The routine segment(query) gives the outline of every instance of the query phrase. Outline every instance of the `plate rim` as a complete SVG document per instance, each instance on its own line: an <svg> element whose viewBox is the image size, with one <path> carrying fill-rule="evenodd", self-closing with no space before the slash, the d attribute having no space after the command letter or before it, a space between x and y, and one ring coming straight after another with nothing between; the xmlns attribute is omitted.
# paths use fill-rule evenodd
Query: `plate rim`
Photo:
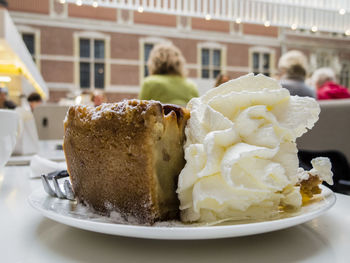
<svg viewBox="0 0 350 263"><path fill-rule="evenodd" d="M288 228L305 223L321 215L333 207L336 202L336 195L332 190L321 184L322 194L324 197L325 205L314 211L311 211L305 214L299 214L291 217L251 223L245 224L240 224L216 226L150 226L123 224L108 222L103 222L93 221L86 219L82 219L60 214L42 207L34 203L33 197L39 193L44 191L42 188L34 190L27 198L28 203L36 210L44 216L56 222L80 229L106 234L129 237L149 239L172 240L190 240L213 239L236 237L245 236L270 232Z"/></svg>

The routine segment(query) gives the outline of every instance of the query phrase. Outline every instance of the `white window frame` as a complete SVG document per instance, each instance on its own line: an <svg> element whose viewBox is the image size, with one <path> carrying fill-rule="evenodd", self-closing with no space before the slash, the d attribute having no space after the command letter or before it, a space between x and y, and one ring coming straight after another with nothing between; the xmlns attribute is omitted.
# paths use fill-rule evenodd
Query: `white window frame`
<svg viewBox="0 0 350 263"><path fill-rule="evenodd" d="M110 37L111 36L97 32L75 32L74 35L74 82L76 90L91 90L91 91L95 90L94 81L94 63L104 63L105 68L104 77L104 89L96 89L99 90L107 90L110 85ZM90 63L90 88L80 88L80 62L86 62ZM103 40L105 43L105 55L104 59L94 58L94 40ZM80 39L90 39L90 58L80 58Z"/></svg>
<svg viewBox="0 0 350 263"><path fill-rule="evenodd" d="M40 54L41 47L40 43L41 37L41 33L40 29L34 28L27 26L22 25L18 25L17 28L22 37L23 34L32 34L34 37L34 56L35 62L40 72L41 66L41 52Z"/></svg>
<svg viewBox="0 0 350 263"><path fill-rule="evenodd" d="M205 49L209 49L209 65L207 69L209 70L209 80L211 79L215 79L213 75L213 71L217 69L221 70L220 71L220 74L225 74L226 72L226 50L227 50L226 46L219 43L213 42L206 42L202 43L197 44L197 61L198 67L197 76L200 80L205 78L202 78L202 69L204 69L202 65L202 50ZM215 66L211 63L212 57L211 53L212 54L214 50L220 50L220 60L221 64L219 67Z"/></svg>
<svg viewBox="0 0 350 263"><path fill-rule="evenodd" d="M147 63L147 61L144 61L144 57L145 51L144 46L145 48L145 44L150 44L155 45L161 43L172 43L172 42L164 38L150 37L146 37L148 38L140 38L139 41L139 62L140 60L139 66L139 74L140 84L141 84L145 77L144 76L145 71L144 69Z"/></svg>
<svg viewBox="0 0 350 263"><path fill-rule="evenodd" d="M350 88L350 61L343 61L341 64L341 69L339 75L339 80L340 84L346 86L348 88ZM346 83L342 83L340 82L342 77L343 69L344 66L347 70L348 77L347 75L348 82Z"/></svg>
<svg viewBox="0 0 350 263"><path fill-rule="evenodd" d="M259 55L259 73L266 74L267 72L271 78L275 73L275 50L271 48L267 47L262 47L258 46L260 47L251 47L249 50L249 66L250 72L256 72L254 66L253 59L253 55L254 53L258 53ZM263 67L263 56L264 54L268 54L270 55L269 60L269 66L270 66L268 70L265 70Z"/></svg>

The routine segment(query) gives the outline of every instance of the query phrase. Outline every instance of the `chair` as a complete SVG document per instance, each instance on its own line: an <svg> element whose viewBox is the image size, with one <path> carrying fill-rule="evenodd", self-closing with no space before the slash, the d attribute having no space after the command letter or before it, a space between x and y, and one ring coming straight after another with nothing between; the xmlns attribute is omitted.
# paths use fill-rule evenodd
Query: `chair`
<svg viewBox="0 0 350 263"><path fill-rule="evenodd" d="M53 104L45 104L39 106L35 108L33 112L38 132L39 140L54 140L63 139L64 131L63 121L64 121L67 112L70 106L64 106Z"/></svg>
<svg viewBox="0 0 350 263"><path fill-rule="evenodd" d="M296 141L299 149L318 151L336 150L344 153L349 162L350 158L350 99L341 99L337 100L319 101L321 112L318 121L313 128Z"/></svg>
<svg viewBox="0 0 350 263"><path fill-rule="evenodd" d="M322 156L329 157L332 161L334 177L333 177L335 185L330 187L335 191L346 194L350 194L350 170L349 166L350 156L350 99L341 99L337 100L319 101L321 112L318 121L313 128L296 141L300 151L299 153L300 165L305 168L309 169L310 160L318 156Z"/></svg>

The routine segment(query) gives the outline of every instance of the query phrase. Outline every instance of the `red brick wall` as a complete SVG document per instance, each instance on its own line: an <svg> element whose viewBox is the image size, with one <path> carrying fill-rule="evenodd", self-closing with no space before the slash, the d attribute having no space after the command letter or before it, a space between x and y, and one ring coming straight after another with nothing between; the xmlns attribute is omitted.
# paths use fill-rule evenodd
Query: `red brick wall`
<svg viewBox="0 0 350 263"><path fill-rule="evenodd" d="M248 64L249 54L249 47L251 46L244 44L228 44L227 47L227 65L230 66L237 66L246 67L250 64Z"/></svg>
<svg viewBox="0 0 350 263"><path fill-rule="evenodd" d="M207 20L200 18L192 18L192 29L197 30L215 31L220 32L229 32L230 30L229 22L224 21L212 20Z"/></svg>
<svg viewBox="0 0 350 263"><path fill-rule="evenodd" d="M247 74L247 72L235 72L230 71L226 72L226 76L227 74L231 80L232 79L240 77Z"/></svg>
<svg viewBox="0 0 350 263"><path fill-rule="evenodd" d="M51 61L45 60L41 60L41 72L43 77L45 81L50 82L58 82L69 83L73 83L73 74L74 66L73 62Z"/></svg>
<svg viewBox="0 0 350 263"><path fill-rule="evenodd" d="M52 103L56 103L60 101L61 98L66 98L66 97L69 92L67 91L61 91L53 90L49 90L49 94L50 96L48 102Z"/></svg>
<svg viewBox="0 0 350 263"><path fill-rule="evenodd" d="M134 23L137 24L144 24L162 26L172 27L176 27L176 16L172 15L161 14L155 13L144 13L134 12Z"/></svg>
<svg viewBox="0 0 350 263"><path fill-rule="evenodd" d="M252 35L256 35L272 37L278 37L278 31L279 33L278 27L270 26L271 27L266 27L262 25L250 24L243 24L243 34Z"/></svg>
<svg viewBox="0 0 350 263"><path fill-rule="evenodd" d="M171 38L172 43L180 49L183 54L185 58L187 63L196 64L197 62L197 45L199 41L190 39Z"/></svg>
<svg viewBox="0 0 350 263"><path fill-rule="evenodd" d="M347 51L344 50L340 52L339 55L339 59L342 60L346 60L350 61L350 52L349 50Z"/></svg>
<svg viewBox="0 0 350 263"><path fill-rule="evenodd" d="M8 0L8 9L11 11L17 11L34 13L49 14L49 0Z"/></svg>
<svg viewBox="0 0 350 263"><path fill-rule="evenodd" d="M112 8L105 8L101 7L95 8L91 6L86 5L80 6L75 5L77 4L69 4L68 7L68 15L71 17L75 17L93 19L105 20L116 21L117 17L117 13L116 9Z"/></svg>
<svg viewBox="0 0 350 263"><path fill-rule="evenodd" d="M140 35L135 35L129 34L129 35L117 33L113 33L112 35L111 33L111 58L128 59L134 59L138 60L139 58L139 41Z"/></svg>
<svg viewBox="0 0 350 263"><path fill-rule="evenodd" d="M73 56L73 36L74 30L66 28L44 27L39 27L41 34L41 54L58 55L66 55Z"/></svg>
<svg viewBox="0 0 350 263"><path fill-rule="evenodd" d="M186 72L188 72L187 76L191 78L197 78L198 74L196 69L188 69L188 71Z"/></svg>
<svg viewBox="0 0 350 263"><path fill-rule="evenodd" d="M136 99L138 96L138 94L134 93L135 94L119 93L107 93L109 92L105 93L105 94L107 98L107 102L110 103L117 102L121 101L125 99Z"/></svg>
<svg viewBox="0 0 350 263"><path fill-rule="evenodd" d="M138 98L138 94L136 93L117 93L107 92L105 93L107 100L108 103L112 103L121 101L125 99L136 99ZM50 103L58 103L62 98L66 98L69 91L50 90L49 93L50 97L48 101Z"/></svg>
<svg viewBox="0 0 350 263"><path fill-rule="evenodd" d="M111 65L111 85L139 85L139 66L131 65L117 65L113 64L115 65Z"/></svg>

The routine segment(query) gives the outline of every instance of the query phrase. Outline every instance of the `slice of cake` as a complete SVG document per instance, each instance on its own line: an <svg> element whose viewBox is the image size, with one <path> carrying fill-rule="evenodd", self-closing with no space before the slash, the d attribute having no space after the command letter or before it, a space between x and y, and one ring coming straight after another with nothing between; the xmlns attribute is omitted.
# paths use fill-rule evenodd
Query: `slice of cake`
<svg viewBox="0 0 350 263"><path fill-rule="evenodd" d="M74 106L69 109L65 122L64 149L69 173L74 192L79 202L84 203L99 213L107 215L114 211L119 212L124 218L135 219L137 223L151 224L159 220L178 219L179 202L175 192L177 185L178 176L185 164L183 150L184 130L189 114L187 110L173 105L163 105L155 101L146 101L132 100L113 104L104 104L96 108L84 106Z"/></svg>

